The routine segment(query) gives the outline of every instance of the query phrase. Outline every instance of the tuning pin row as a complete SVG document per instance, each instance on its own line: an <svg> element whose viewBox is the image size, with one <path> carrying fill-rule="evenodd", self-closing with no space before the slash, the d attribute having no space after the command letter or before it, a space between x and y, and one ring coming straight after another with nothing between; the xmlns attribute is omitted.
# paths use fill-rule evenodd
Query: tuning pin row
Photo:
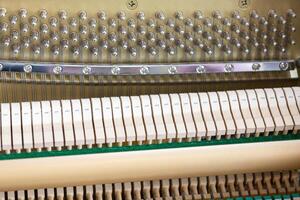
<svg viewBox="0 0 300 200"><path fill-rule="evenodd" d="M79 56L84 49L88 49L90 54L97 56L105 50L112 56L116 56L120 55L121 51L126 51L132 56L144 53L154 56L158 55L160 51L167 52L170 56L175 55L179 52L192 56L198 51L204 52L208 55L212 55L216 51L220 51L226 54L230 55L235 51L241 52L247 54L251 51L259 51L265 53L271 48L276 47L275 50L282 52L286 52L290 44L295 44L290 33L295 31L292 21L296 16L293 10L288 10L286 16L279 16L275 11L271 10L266 17L259 15L256 11L252 11L248 17L243 16L237 11L232 12L230 16L224 16L221 12L217 11L212 12L210 16L204 16L201 11L196 11L191 15L186 16L181 12L176 12L170 16L161 11L156 12L151 18L147 18L143 12L139 12L134 16L130 16L126 13L122 11L118 12L115 16L108 16L104 11L99 11L96 17L89 17L85 11L81 11L74 15L70 15L64 10L60 10L56 16L50 16L47 10L40 10L36 15L32 15L25 9L20 9L17 14L9 15L5 8L0 8L0 29L1 44L5 47L9 47L14 54L18 54L24 49L32 49L33 54L37 55L41 53L43 49L49 49L53 55L60 55L62 52L69 51L75 56ZM8 20L1 20L5 16Z"/></svg>

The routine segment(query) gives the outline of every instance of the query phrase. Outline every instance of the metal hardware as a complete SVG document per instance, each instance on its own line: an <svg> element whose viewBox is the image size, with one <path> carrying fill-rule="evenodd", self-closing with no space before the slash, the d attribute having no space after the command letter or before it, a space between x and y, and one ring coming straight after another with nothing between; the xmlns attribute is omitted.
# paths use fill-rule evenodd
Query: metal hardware
<svg viewBox="0 0 300 200"><path fill-rule="evenodd" d="M5 72L15 72L38 73L54 74L71 75L69 74L78 75L145 75L143 74L152 75L184 74L195 74L224 73L255 72L286 71L295 69L296 65L295 61L291 60L260 62L237 62L223 63L219 62L211 63L181 63L159 64L148 64L145 66L142 64L120 64L116 66L105 64L98 65L94 64L87 65L85 64L49 63L33 63L18 61L13 62L12 61L0 61L0 68Z"/></svg>

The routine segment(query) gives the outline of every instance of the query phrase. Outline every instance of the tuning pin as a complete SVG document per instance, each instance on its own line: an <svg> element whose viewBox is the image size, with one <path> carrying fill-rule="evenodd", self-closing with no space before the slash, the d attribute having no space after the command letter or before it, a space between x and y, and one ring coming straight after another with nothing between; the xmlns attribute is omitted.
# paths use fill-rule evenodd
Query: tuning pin
<svg viewBox="0 0 300 200"><path fill-rule="evenodd" d="M44 39L43 41L42 39L42 44L44 48L49 48L50 46L50 41L48 39Z"/></svg>
<svg viewBox="0 0 300 200"><path fill-rule="evenodd" d="M0 31L3 32L7 32L8 28L8 24L4 22L0 24Z"/></svg>
<svg viewBox="0 0 300 200"><path fill-rule="evenodd" d="M51 50L53 55L57 56L58 54L59 56L60 50L59 46L55 45L54 45Z"/></svg>
<svg viewBox="0 0 300 200"><path fill-rule="evenodd" d="M79 27L79 31L82 35L86 35L88 31L88 30L87 26L83 25L80 25Z"/></svg>
<svg viewBox="0 0 300 200"><path fill-rule="evenodd" d="M21 48L19 44L13 44L12 47L12 52L15 56L16 55L20 53L20 51Z"/></svg>
<svg viewBox="0 0 300 200"><path fill-rule="evenodd" d="M287 49L283 46L279 46L277 47L280 52L282 53L286 53Z"/></svg>
<svg viewBox="0 0 300 200"><path fill-rule="evenodd" d="M282 39L286 39L287 37L286 33L285 32L282 32L278 33L278 36Z"/></svg>
<svg viewBox="0 0 300 200"><path fill-rule="evenodd" d="M130 18L127 23L129 27L134 28L136 27L136 23L134 19L132 18Z"/></svg>
<svg viewBox="0 0 300 200"><path fill-rule="evenodd" d="M116 57L117 56L119 55L118 48L116 47L111 47L110 49L110 53L111 55Z"/></svg>
<svg viewBox="0 0 300 200"><path fill-rule="evenodd" d="M264 44L262 44L259 46L259 50L263 53L265 54L269 51L268 50Z"/></svg>
<svg viewBox="0 0 300 200"><path fill-rule="evenodd" d="M191 20L193 19L187 18L185 21L185 25L189 27L193 27L194 25L193 21Z"/></svg>
<svg viewBox="0 0 300 200"><path fill-rule="evenodd" d="M63 49L68 49L69 47L69 41L65 39L63 39L63 41L62 39L60 43Z"/></svg>
<svg viewBox="0 0 300 200"><path fill-rule="evenodd" d="M149 19L147 22L147 25L152 28L154 28L156 25L155 21L153 19Z"/></svg>
<svg viewBox="0 0 300 200"><path fill-rule="evenodd" d="M183 13L179 11L178 10L175 14L175 18L179 20L183 20L184 18Z"/></svg>
<svg viewBox="0 0 300 200"><path fill-rule="evenodd" d="M69 24L73 27L77 27L78 23L77 19L75 18L71 18L69 22Z"/></svg>
<svg viewBox="0 0 300 200"><path fill-rule="evenodd" d="M99 38L98 39L98 35L94 32L91 32L89 35L90 40L93 42L97 42Z"/></svg>
<svg viewBox="0 0 300 200"><path fill-rule="evenodd" d="M215 11L212 13L212 17L216 19L221 20L222 18L222 13L221 15L220 11Z"/></svg>
<svg viewBox="0 0 300 200"><path fill-rule="evenodd" d="M40 46L36 45L32 47L32 50L35 55L39 55L41 51L41 50Z"/></svg>
<svg viewBox="0 0 300 200"><path fill-rule="evenodd" d="M28 13L26 9L23 8L19 10L19 16L22 18L26 18Z"/></svg>
<svg viewBox="0 0 300 200"><path fill-rule="evenodd" d="M76 43L74 42L78 42L79 38L78 34L76 32L72 32L70 35L70 40L71 38L72 42Z"/></svg>
<svg viewBox="0 0 300 200"><path fill-rule="evenodd" d="M127 34L127 38L130 40L135 42L136 40L136 34L134 32L130 32Z"/></svg>
<svg viewBox="0 0 300 200"><path fill-rule="evenodd" d="M216 47L221 48L222 46L222 41L220 39L216 38L214 40L213 38L213 43Z"/></svg>
<svg viewBox="0 0 300 200"><path fill-rule="evenodd" d="M258 19L259 17L258 13L254 10L253 10L250 15L250 17L254 19Z"/></svg>
<svg viewBox="0 0 300 200"><path fill-rule="evenodd" d="M162 35L165 34L165 30L164 26L160 25L161 26L157 26L156 29L157 32Z"/></svg>
<svg viewBox="0 0 300 200"><path fill-rule="evenodd" d="M287 13L287 16L290 18L296 18L296 13L291 9L289 9Z"/></svg>
<svg viewBox="0 0 300 200"><path fill-rule="evenodd" d="M292 26L290 28L291 33L292 32L296 32L296 27Z"/></svg>
<svg viewBox="0 0 300 200"><path fill-rule="evenodd" d="M213 24L212 30L217 33L220 34L223 32L221 26L217 24L215 24L214 26Z"/></svg>
<svg viewBox="0 0 300 200"><path fill-rule="evenodd" d="M58 41L59 37L58 33L56 32L51 32L50 35L51 40L56 41Z"/></svg>
<svg viewBox="0 0 300 200"><path fill-rule="evenodd" d="M223 18L221 21L224 26L226 26L230 27L232 23L231 23L230 19L226 18Z"/></svg>
<svg viewBox="0 0 300 200"><path fill-rule="evenodd" d="M204 25L208 27L212 27L212 23L210 19L209 18L205 18L203 22Z"/></svg>
<svg viewBox="0 0 300 200"><path fill-rule="evenodd" d="M99 11L97 14L98 18L103 21L106 20L106 13L103 11Z"/></svg>
<svg viewBox="0 0 300 200"><path fill-rule="evenodd" d="M254 33L258 33L259 32L259 28L254 24L253 24L251 25L250 26L250 30L254 32Z"/></svg>
<svg viewBox="0 0 300 200"><path fill-rule="evenodd" d="M85 39L83 40L81 40L80 45L83 49L88 49L89 47L89 41Z"/></svg>
<svg viewBox="0 0 300 200"><path fill-rule="evenodd" d="M193 41L193 37L192 33L188 32L187 31L184 35L184 37L186 40Z"/></svg>
<svg viewBox="0 0 300 200"><path fill-rule="evenodd" d="M58 22L57 18L53 17L51 17L49 21L50 25L53 27L57 27Z"/></svg>
<svg viewBox="0 0 300 200"><path fill-rule="evenodd" d="M201 39L197 38L194 40L194 45L195 45L200 48L203 48L204 47L204 43Z"/></svg>
<svg viewBox="0 0 300 200"><path fill-rule="evenodd" d="M281 25L285 25L287 23L285 19L284 20L284 16L283 18L282 16L278 18L278 23Z"/></svg>
<svg viewBox="0 0 300 200"><path fill-rule="evenodd" d="M129 47L128 50L131 56L136 56L137 55L137 51L136 48L132 47Z"/></svg>
<svg viewBox="0 0 300 200"><path fill-rule="evenodd" d="M233 11L232 16L232 18L239 20L241 17L239 11Z"/></svg>
<svg viewBox="0 0 300 200"><path fill-rule="evenodd" d="M68 26L64 25L61 25L60 28L60 33L64 35L68 34Z"/></svg>
<svg viewBox="0 0 300 200"><path fill-rule="evenodd" d="M126 19L126 15L125 12L121 11L117 13L117 15L118 19L123 21L124 20Z"/></svg>
<svg viewBox="0 0 300 200"><path fill-rule="evenodd" d="M267 27L268 23L269 22L265 19L267 18L261 17L259 21L260 25L264 26L262 27Z"/></svg>
<svg viewBox="0 0 300 200"><path fill-rule="evenodd" d="M198 10L199 11L195 11L193 17L194 15L194 18L199 20L203 19L203 13L202 12Z"/></svg>
<svg viewBox="0 0 300 200"><path fill-rule="evenodd" d="M146 36L149 41L154 42L155 40L155 34L152 32L148 32L147 35L148 36Z"/></svg>
<svg viewBox="0 0 300 200"><path fill-rule="evenodd" d="M203 37L208 40L212 40L212 34L211 36L210 32L206 31L205 30L202 34Z"/></svg>
<svg viewBox="0 0 300 200"><path fill-rule="evenodd" d="M211 49L208 45L205 44L202 49L203 49L203 51L209 55L212 55L213 53L212 47Z"/></svg>
<svg viewBox="0 0 300 200"><path fill-rule="evenodd" d="M242 47L241 46L241 44L239 40L235 38L234 37L231 41L231 45L232 44L238 48Z"/></svg>
<svg viewBox="0 0 300 200"><path fill-rule="evenodd" d="M269 17L275 19L279 16L277 14L276 11L272 10L271 10L270 10L268 14Z"/></svg>
<svg viewBox="0 0 300 200"><path fill-rule="evenodd" d="M223 45L222 49L225 53L229 55L232 54L232 51L229 46L225 45Z"/></svg>
<svg viewBox="0 0 300 200"><path fill-rule="evenodd" d="M274 38L269 38L269 40L268 44L269 44L274 47L275 47L279 44L278 43Z"/></svg>
<svg viewBox="0 0 300 200"><path fill-rule="evenodd" d="M104 49L107 49L108 47L108 41L103 39L101 40L100 41L99 46Z"/></svg>
<svg viewBox="0 0 300 200"><path fill-rule="evenodd" d="M240 35L241 38L246 40L247 42L250 38L250 36L248 35L249 34L244 31L242 31L241 30Z"/></svg>
<svg viewBox="0 0 300 200"><path fill-rule="evenodd" d="M249 54L250 52L250 50L246 45L242 45L241 47L241 51L245 54Z"/></svg>
<svg viewBox="0 0 300 200"><path fill-rule="evenodd" d="M178 46L180 48L184 48L185 47L184 42L180 39L176 39L175 42L176 46Z"/></svg>
<svg viewBox="0 0 300 200"><path fill-rule="evenodd" d="M32 41L36 41L39 40L39 32L35 31L32 31L30 37Z"/></svg>
<svg viewBox="0 0 300 200"><path fill-rule="evenodd" d="M60 12L59 10L58 16L59 16L61 20L66 20L67 18L67 12L65 10L61 10Z"/></svg>
<svg viewBox="0 0 300 200"><path fill-rule="evenodd" d="M249 21L245 18L241 18L240 20L240 24L244 26L249 27L250 25Z"/></svg>
<svg viewBox="0 0 300 200"><path fill-rule="evenodd" d="M165 34L165 36L167 40L174 41L175 39L175 37L172 33L168 32Z"/></svg>
<svg viewBox="0 0 300 200"><path fill-rule="evenodd" d="M143 35L147 34L146 33L146 28L144 26L140 25L138 25L137 28L138 33L142 34Z"/></svg>
<svg viewBox="0 0 300 200"><path fill-rule="evenodd" d="M254 47L258 47L259 45L259 41L258 43L257 39L253 38L252 37L250 41L251 43Z"/></svg>
<svg viewBox="0 0 300 200"><path fill-rule="evenodd" d="M7 47L9 46L11 41L10 39L11 38L7 36L3 38L2 41L3 45Z"/></svg>
<svg viewBox="0 0 300 200"><path fill-rule="evenodd" d="M237 24L233 24L231 27L231 31L236 32L234 33L240 34L241 30L240 32L240 28Z"/></svg>
<svg viewBox="0 0 300 200"><path fill-rule="evenodd" d="M99 25L99 30L100 34L105 35L107 35L108 31L106 26L101 25L100 27Z"/></svg>
<svg viewBox="0 0 300 200"><path fill-rule="evenodd" d="M191 56L194 55L194 49L192 47L188 46L185 48L185 52Z"/></svg>
<svg viewBox="0 0 300 200"><path fill-rule="evenodd" d="M140 12L137 14L137 18L142 21L145 20L145 16L144 12Z"/></svg>
<svg viewBox="0 0 300 200"><path fill-rule="evenodd" d="M80 48L78 46L74 46L71 48L71 52L74 57L78 56L80 53Z"/></svg>
<svg viewBox="0 0 300 200"><path fill-rule="evenodd" d="M231 41L231 34L230 36L229 32L227 32L223 31L221 35L222 39L223 37L224 39L229 41L230 39Z"/></svg>
<svg viewBox="0 0 300 200"><path fill-rule="evenodd" d="M44 10L40 10L40 15L39 15L42 19L46 19L48 14L47 10L43 9Z"/></svg>
<svg viewBox="0 0 300 200"><path fill-rule="evenodd" d="M166 25L172 28L176 27L175 26L175 23L174 19L170 18L169 18L166 23Z"/></svg>
<svg viewBox="0 0 300 200"><path fill-rule="evenodd" d="M99 52L99 49L97 47L93 46L90 48L90 51L93 56L97 56Z"/></svg>
<svg viewBox="0 0 300 200"><path fill-rule="evenodd" d="M47 24L42 24L40 27L40 29L41 33L46 34L48 33L49 29Z"/></svg>
<svg viewBox="0 0 300 200"><path fill-rule="evenodd" d="M5 8L0 8L0 17L5 17L6 16L6 12L7 12Z"/></svg>
<svg viewBox="0 0 300 200"><path fill-rule="evenodd" d="M155 15L156 18L160 20L165 20L165 16L163 12L156 12Z"/></svg>
<svg viewBox="0 0 300 200"><path fill-rule="evenodd" d="M19 32L18 32L15 30L14 29L11 33L11 39L13 40L17 40L19 37Z"/></svg>
<svg viewBox="0 0 300 200"><path fill-rule="evenodd" d="M166 49L167 53L170 55L175 55L176 50L175 49L175 48L171 46L167 46Z"/></svg>
<svg viewBox="0 0 300 200"><path fill-rule="evenodd" d="M176 26L175 27L175 31L179 33L180 34L184 34L185 30L183 26L179 25L178 25Z"/></svg>
<svg viewBox="0 0 300 200"><path fill-rule="evenodd" d="M14 25L17 23L18 19L18 17L14 15L10 17L10 22L13 26Z"/></svg>
<svg viewBox="0 0 300 200"><path fill-rule="evenodd" d="M158 52L157 51L154 47L148 47L148 52L152 55L154 56L157 55Z"/></svg>
<svg viewBox="0 0 300 200"><path fill-rule="evenodd" d="M147 48L147 44L144 40L140 39L139 39L137 43L138 43L138 44L142 49L146 49Z"/></svg>
<svg viewBox="0 0 300 200"><path fill-rule="evenodd" d="M203 29L202 29L201 25L198 24L194 26L193 31L198 34L202 34L203 33Z"/></svg>
<svg viewBox="0 0 300 200"><path fill-rule="evenodd" d="M166 47L166 42L164 40L160 39L157 40L157 44L161 49L165 49Z"/></svg>
<svg viewBox="0 0 300 200"><path fill-rule="evenodd" d="M115 27L116 25L117 24L115 19L111 18L108 20L108 25L112 27Z"/></svg>
<svg viewBox="0 0 300 200"><path fill-rule="evenodd" d="M28 37L24 37L21 42L22 47L26 49L27 48L30 46L30 41Z"/></svg>
<svg viewBox="0 0 300 200"><path fill-rule="evenodd" d="M116 34L112 32L113 33L109 33L108 36L108 40L109 40L114 43L117 42L117 35Z"/></svg>
<svg viewBox="0 0 300 200"><path fill-rule="evenodd" d="M93 18L89 20L89 26L92 28L96 28L97 24L97 20Z"/></svg>
<svg viewBox="0 0 300 200"><path fill-rule="evenodd" d="M125 39L121 39L119 42L119 44L123 49L127 49L128 47L128 43Z"/></svg>

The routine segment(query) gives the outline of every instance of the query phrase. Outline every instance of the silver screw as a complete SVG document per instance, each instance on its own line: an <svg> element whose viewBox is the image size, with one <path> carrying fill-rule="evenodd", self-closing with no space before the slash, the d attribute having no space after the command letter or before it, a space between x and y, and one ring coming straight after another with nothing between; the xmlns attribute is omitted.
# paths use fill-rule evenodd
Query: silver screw
<svg viewBox="0 0 300 200"><path fill-rule="evenodd" d="M285 71L289 69L289 64L286 62L282 62L279 64L279 68L283 71Z"/></svg>
<svg viewBox="0 0 300 200"><path fill-rule="evenodd" d="M262 66L258 63L254 63L252 66L252 68L254 71L258 71L261 67Z"/></svg>
<svg viewBox="0 0 300 200"><path fill-rule="evenodd" d="M169 74L176 74L177 73L177 69L176 66L170 66L168 70Z"/></svg>
<svg viewBox="0 0 300 200"><path fill-rule="evenodd" d="M2 71L4 67L3 64L0 63L0 71Z"/></svg>
<svg viewBox="0 0 300 200"><path fill-rule="evenodd" d="M47 18L48 13L47 10L41 10L40 13L40 17L43 19Z"/></svg>
<svg viewBox="0 0 300 200"><path fill-rule="evenodd" d="M23 68L24 72L29 73L33 72L32 71L32 66L28 64L29 65L25 65Z"/></svg>
<svg viewBox="0 0 300 200"><path fill-rule="evenodd" d="M121 69L119 68L121 67L116 66L111 69L111 73L114 75L116 75L120 74Z"/></svg>
<svg viewBox="0 0 300 200"><path fill-rule="evenodd" d="M60 74L63 70L64 69L60 66L56 66L53 68L53 72L56 74Z"/></svg>
<svg viewBox="0 0 300 200"><path fill-rule="evenodd" d="M232 72L234 69L234 65L230 64L226 64L224 68L225 72Z"/></svg>
<svg viewBox="0 0 300 200"><path fill-rule="evenodd" d="M196 68L196 72L200 74L203 73L207 72L206 71L206 67L203 65L201 65Z"/></svg>
<svg viewBox="0 0 300 200"><path fill-rule="evenodd" d="M91 67L87 66L86 66L82 68L82 72L84 75L88 75L91 74L92 70Z"/></svg>
<svg viewBox="0 0 300 200"><path fill-rule="evenodd" d="M149 68L145 66L143 66L140 70L140 74L145 75L149 73Z"/></svg>

